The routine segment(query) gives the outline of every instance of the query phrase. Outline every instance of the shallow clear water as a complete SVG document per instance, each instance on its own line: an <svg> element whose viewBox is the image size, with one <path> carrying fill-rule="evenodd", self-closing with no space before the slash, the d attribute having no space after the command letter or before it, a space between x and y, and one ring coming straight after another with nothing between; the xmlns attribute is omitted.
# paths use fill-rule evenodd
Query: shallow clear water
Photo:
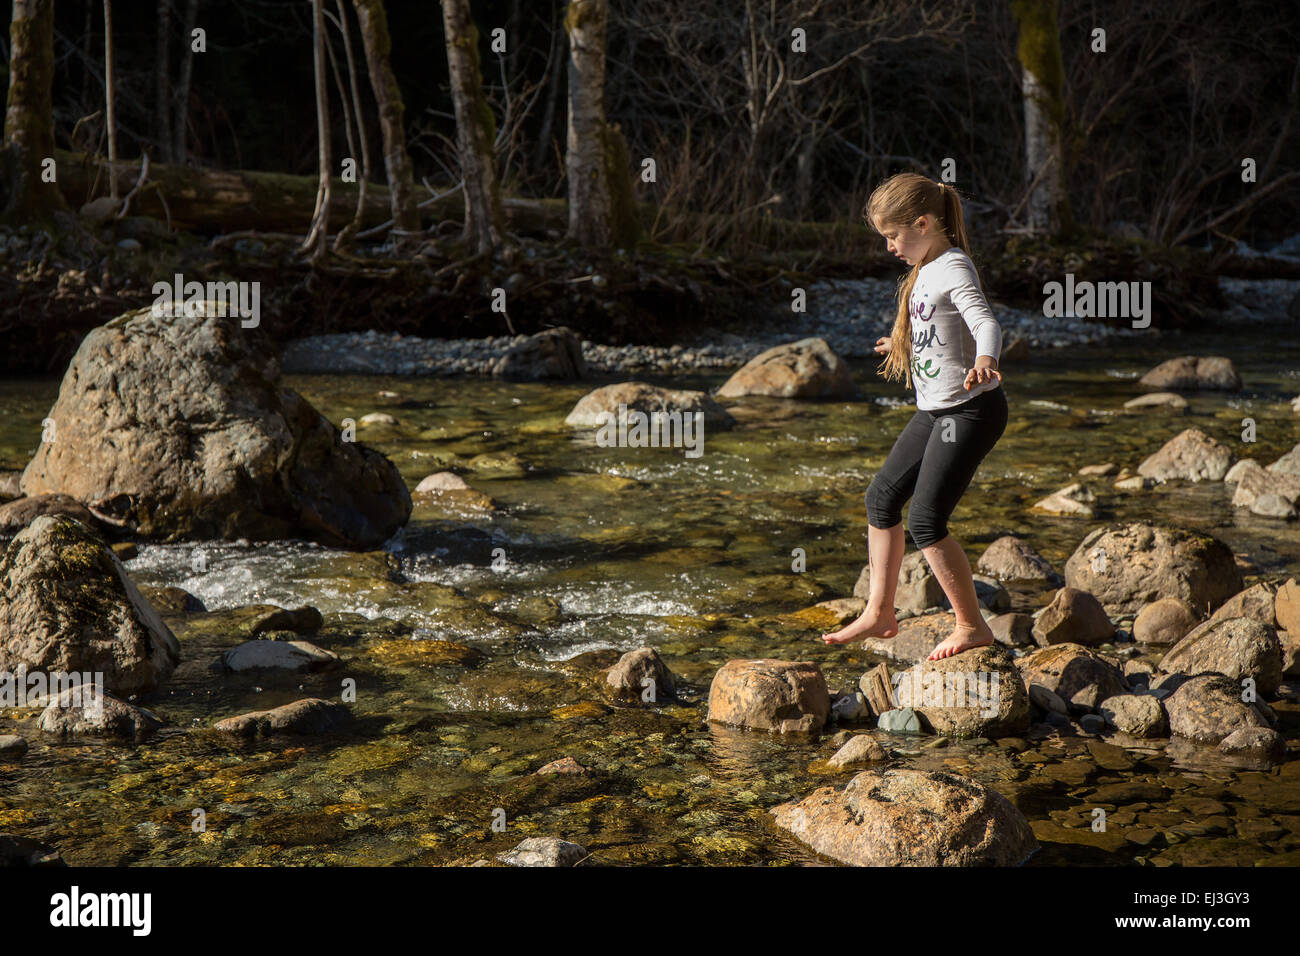
<svg viewBox="0 0 1300 956"><path fill-rule="evenodd" d="M768 657L817 660L834 692L849 689L874 659L855 648L826 648L808 626L781 616L849 592L865 559L864 490L914 408L864 364L854 368L866 398L858 402L732 404L738 428L706 434L703 458L687 459L681 449L605 449L561 420L589 388L466 380L300 377L287 381L335 423L381 410L396 417L397 427L358 427L358 437L388 454L412 487L426 474L451 468L498 504L494 513L450 512L422 503L386 558L293 543L148 545L127 565L141 585L179 585L203 599L212 614L170 618L186 660L162 692L142 702L169 720L169 728L144 745L52 741L26 729L34 747L22 763L0 767L0 830L49 839L74 863L437 863L487 858L531 835L562 835L608 862L771 864L811 861L813 856L770 824L766 808L852 775L816 772L829 744L712 728L702 723L711 675L729 658ZM1207 529L1269 576L1300 570L1300 534L1295 527L1232 510L1224 484L1172 484L1138 494L1115 493L1106 479L1088 480L1099 499L1096 520L1031 514L1032 502L1075 479L1079 466L1107 461L1133 467L1181 429L1198 426L1244 455L1270 462L1300 441L1289 400L1300 392L1300 349L1258 328L1130 345L1045 352L1005 368L1012 422L955 513L951 528L973 558L1002 533L1022 535L1059 569L1087 531L1105 521L1147 518ZM1033 862L1295 862L1300 849L1300 781L1289 769L1249 770L1173 755L1156 743L1124 771L1103 768L1080 740L1037 742L1026 754L976 742L922 750L922 739L879 734L904 766L957 769L1000 789L1033 819L1061 822L1078 837L1047 843ZM342 669L308 676L221 676L207 665L241 640L239 607L255 603L310 604L324 612L327 626L311 640L343 657ZM354 731L326 739L285 737L242 746L204 729L221 718L307 696L336 696L345 677L357 680ZM1123 412L1137 376L1165 357L1186 353L1231 355L1247 385L1241 394L1192 394L1189 415ZM599 670L627 648L656 645L683 684L679 700L652 708L617 706L601 691ZM0 382L0 467L20 468L35 448L57 381ZM1118 781L1156 785L1164 797L1111 801L1124 826L1159 830L1154 841L1087 846L1091 789ZM586 778L529 776L543 763L568 755L595 772ZM444 660L428 637L458 641L486 655L475 666ZM716 388L725 375L646 379L678 387ZM0 734L30 727L31 713L0 714ZM1297 737L1295 701L1277 706L1288 738ZM1243 417L1256 421L1257 444L1240 443ZM207 832L191 832L194 809L206 811ZM1048 596L1021 593L1016 602L1031 610ZM793 550L806 552L806 572L792 572ZM490 828L497 809L505 811L506 833Z"/></svg>

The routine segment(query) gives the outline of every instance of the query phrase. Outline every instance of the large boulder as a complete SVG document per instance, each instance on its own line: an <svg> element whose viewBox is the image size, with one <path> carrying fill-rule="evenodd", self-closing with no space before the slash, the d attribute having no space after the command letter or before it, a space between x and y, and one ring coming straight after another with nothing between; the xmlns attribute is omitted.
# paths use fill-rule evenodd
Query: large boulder
<svg viewBox="0 0 1300 956"><path fill-rule="evenodd" d="M899 707L914 709L935 733L960 737L1008 737L1024 732L1029 725L1029 701L1024 683L1010 653L1004 648L993 646L975 649L935 661L920 662L895 677L897 681L896 695Z"/></svg>
<svg viewBox="0 0 1300 956"><path fill-rule="evenodd" d="M577 380L585 377L586 372L581 339L567 327L558 327L537 333L512 346L493 364L492 375L511 381L560 380Z"/></svg>
<svg viewBox="0 0 1300 956"><path fill-rule="evenodd" d="M1105 643L1113 639L1115 630L1105 610L1092 594L1067 586L1058 590L1050 603L1039 612L1032 628L1033 639L1041 646L1064 644L1068 643L1089 646Z"/></svg>
<svg viewBox="0 0 1300 956"><path fill-rule="evenodd" d="M1014 536L1007 535L994 540L979 558L977 570L1001 580L1019 580L1055 583L1060 577L1048 561L1023 540Z"/></svg>
<svg viewBox="0 0 1300 956"><path fill-rule="evenodd" d="M71 674L102 673L105 689L122 697L154 690L165 680L179 663L180 651L175 636L140 592L112 551L84 525L68 517L39 516L10 542L0 557L0 671L14 672L20 665L30 672Z"/></svg>
<svg viewBox="0 0 1300 956"><path fill-rule="evenodd" d="M730 660L716 672L710 688L708 711L708 721L735 726L781 732L816 733L825 725L830 711L829 691L820 668L813 662L796 662L768 659Z"/></svg>
<svg viewBox="0 0 1300 956"><path fill-rule="evenodd" d="M705 392L688 390L674 390L633 381L605 386L594 390L578 401L565 420L565 424L574 427L599 427L608 423L611 414L617 422L622 408L628 413L639 412L647 416L657 413L665 415L702 413L704 423L708 428L725 429L733 427L735 422L728 412Z"/></svg>
<svg viewBox="0 0 1300 956"><path fill-rule="evenodd" d="M1184 430L1139 464L1137 470L1138 475L1158 481L1181 479L1197 482L1204 480L1224 480L1236 458L1231 449L1207 435L1199 429L1192 428Z"/></svg>
<svg viewBox="0 0 1300 956"><path fill-rule="evenodd" d="M1092 593L1112 615L1136 614L1148 603L1166 597L1178 597L1199 611L1215 608L1242 589L1242 580L1231 550L1212 536L1187 529L1140 522L1098 528L1086 536L1066 563L1065 573L1066 585Z"/></svg>
<svg viewBox="0 0 1300 956"><path fill-rule="evenodd" d="M1245 678L1253 679L1260 696L1269 697L1275 693L1282 679L1283 651L1274 628L1248 617L1235 617L1219 620L1211 619L1190 632L1161 659L1159 666L1164 673L1192 675L1214 672L1239 681Z"/></svg>
<svg viewBox="0 0 1300 956"><path fill-rule="evenodd" d="M853 397L858 394L847 366L822 338L809 338L777 346L761 353L732 375L716 394L722 398L736 398L754 395L793 399L828 399Z"/></svg>
<svg viewBox="0 0 1300 956"><path fill-rule="evenodd" d="M1266 719L1254 705L1242 701L1242 686L1231 678L1216 674L1203 674L1186 680L1164 701L1171 733L1204 744L1217 745L1233 733L1244 728L1271 729Z"/></svg>
<svg viewBox="0 0 1300 956"><path fill-rule="evenodd" d="M376 547L398 530L410 516L411 498L397 469L380 453L348 440L298 394L281 386L278 359L263 336L224 316L216 303L205 303L197 316L152 314L150 308L122 316L88 334L72 360L49 418L56 423L55 441L42 443L21 480L25 495L66 494L82 502L101 519L144 537L258 539L299 536L342 547Z"/></svg>
<svg viewBox="0 0 1300 956"><path fill-rule="evenodd" d="M1007 799L973 780L949 773L901 769L859 772L843 789L821 787L800 801L781 804L771 810L776 823L822 855L853 866L1013 866L1022 863L1039 847L1027 820Z"/></svg>
<svg viewBox="0 0 1300 956"><path fill-rule="evenodd" d="M1027 688L1037 684L1054 693L1068 704L1077 713L1095 710L1104 699L1128 693L1128 687L1120 670L1116 665L1090 649L1079 645L1061 644L1042 648L1015 661Z"/></svg>
<svg viewBox="0 0 1300 956"><path fill-rule="evenodd" d="M1230 358L1215 356L1182 356L1162 362L1139 379L1137 384L1148 391L1183 390L1220 390L1237 391L1243 386Z"/></svg>

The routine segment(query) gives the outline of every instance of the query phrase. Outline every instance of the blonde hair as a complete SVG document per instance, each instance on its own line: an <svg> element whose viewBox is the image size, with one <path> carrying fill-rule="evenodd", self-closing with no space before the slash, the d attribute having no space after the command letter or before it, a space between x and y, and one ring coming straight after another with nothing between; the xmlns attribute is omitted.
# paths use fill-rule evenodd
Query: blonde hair
<svg viewBox="0 0 1300 956"><path fill-rule="evenodd" d="M961 200L955 188L948 184L935 182L917 173L899 173L889 178L874 189L864 208L864 219L874 229L878 218L883 225L910 227L923 215L930 215L951 243L969 256L971 252L965 228ZM910 312L910 296L922 263L917 262L900 281L898 292L898 308L890 338L891 347L878 371L887 380L903 380L906 387L911 387L910 362L912 351Z"/></svg>

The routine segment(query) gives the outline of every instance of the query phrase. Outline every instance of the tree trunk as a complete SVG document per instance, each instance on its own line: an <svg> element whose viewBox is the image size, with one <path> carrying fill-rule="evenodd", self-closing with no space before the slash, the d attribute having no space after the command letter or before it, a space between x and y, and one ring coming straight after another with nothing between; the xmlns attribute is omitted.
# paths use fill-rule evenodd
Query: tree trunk
<svg viewBox="0 0 1300 956"><path fill-rule="evenodd" d="M608 10L606 0L570 0L564 22L570 45L569 91L569 116L566 159L569 203L569 237L583 246L598 247L634 243L639 229L626 146L620 132L606 123L604 108L605 44Z"/></svg>
<svg viewBox="0 0 1300 956"><path fill-rule="evenodd" d="M3 175L0 179L0 190L8 187L3 218L14 224L49 221L55 212L67 208L57 182L43 182L42 161L55 156L52 90L54 69L53 38L54 0L13 0L10 41L9 86L5 118Z"/></svg>
<svg viewBox="0 0 1300 956"><path fill-rule="evenodd" d="M472 21L467 0L442 0L442 7L452 95L457 125L458 152L464 184L465 210L464 238L482 254L502 244L505 230L494 156L495 126L494 119L483 93L478 52L478 32Z"/></svg>
<svg viewBox="0 0 1300 956"><path fill-rule="evenodd" d="M559 61L562 51L560 47L561 32L556 31L552 39L551 48L548 57L548 67L550 73L546 98L539 135L534 150L532 165L535 169L541 169L550 154L552 145L552 132L561 82L564 72Z"/></svg>
<svg viewBox="0 0 1300 956"><path fill-rule="evenodd" d="M170 162L172 150L171 115L169 92L170 82L170 54L171 0L158 0L156 13L157 25L155 56L154 138L157 144L159 162Z"/></svg>
<svg viewBox="0 0 1300 956"><path fill-rule="evenodd" d="M189 101L193 67L193 32L197 23L199 0L187 0L183 21L182 54L179 77L176 85L174 105L174 120L172 126L172 161L181 164L186 162Z"/></svg>
<svg viewBox="0 0 1300 956"><path fill-rule="evenodd" d="M328 89L325 70L325 45L326 39L323 12L323 0L312 0L313 16L313 53L318 139L318 191L316 207L309 233L303 244L303 250L314 247L313 258L325 256L327 242L331 194L331 171L330 128Z"/></svg>
<svg viewBox="0 0 1300 956"><path fill-rule="evenodd" d="M1071 228L1072 220L1065 185L1064 128L1064 70L1061 52L1056 0L1012 0L1012 10L1018 25L1018 55L1022 69L1022 94L1024 107L1026 176L1029 192L1027 203L1027 226L1032 233L1057 235Z"/></svg>
<svg viewBox="0 0 1300 956"><path fill-rule="evenodd" d="M116 112L115 108L116 92L113 63L112 16L111 0L104 0L104 25L105 51L104 55L106 116L109 170L110 174L110 196L115 200L119 198L116 178L112 175L116 165L117 156L116 141Z"/></svg>
<svg viewBox="0 0 1300 956"><path fill-rule="evenodd" d="M382 0L353 0L362 38L372 88L376 99L383 142L385 168L391 205L393 247L399 248L420 233L420 220L416 204L411 161L408 153L404 129L404 105L391 65L391 42Z"/></svg>
<svg viewBox="0 0 1300 956"><path fill-rule="evenodd" d="M343 0L335 0L340 30L342 35L349 82L350 95L361 155L361 173L358 183L357 205L352 222L340 232L335 244L335 249L340 249L361 227L371 170L369 145L364 121L355 60L350 37L350 28Z"/></svg>

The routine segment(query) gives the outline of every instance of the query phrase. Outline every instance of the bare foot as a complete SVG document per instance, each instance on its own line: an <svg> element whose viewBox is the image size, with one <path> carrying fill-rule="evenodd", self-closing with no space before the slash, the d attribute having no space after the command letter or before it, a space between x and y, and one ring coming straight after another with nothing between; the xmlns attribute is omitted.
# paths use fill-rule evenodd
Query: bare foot
<svg viewBox="0 0 1300 956"><path fill-rule="evenodd" d="M927 660L934 661L952 656L968 650L992 645L995 640L994 635L987 623L982 620L978 625L957 624L951 634L932 651Z"/></svg>
<svg viewBox="0 0 1300 956"><path fill-rule="evenodd" d="M839 631L822 635L822 640L828 644L844 644L860 638L873 637L890 638L898 634L898 624L893 609L873 611L869 606L856 620Z"/></svg>

